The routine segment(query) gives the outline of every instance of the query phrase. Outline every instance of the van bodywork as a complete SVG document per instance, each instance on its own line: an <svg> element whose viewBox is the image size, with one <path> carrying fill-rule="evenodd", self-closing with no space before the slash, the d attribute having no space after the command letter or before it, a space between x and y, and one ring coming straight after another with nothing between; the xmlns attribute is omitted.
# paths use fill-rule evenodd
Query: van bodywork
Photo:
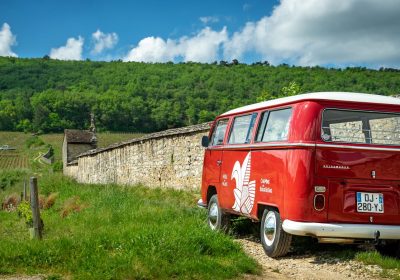
<svg viewBox="0 0 400 280"><path fill-rule="evenodd" d="M212 142L217 125L222 122L227 123L222 143L212 143L205 149L200 206L207 207L211 197L216 194L221 210L227 214L245 216L255 221L260 221L265 208L274 209L279 212L283 230L288 234L310 236L323 240L348 239L400 239L400 99L375 95L337 92L304 94L255 104L230 111L217 117L212 126L208 137ZM290 114L285 140L273 141L257 141L267 113L286 109ZM251 115L254 120L254 126L246 143L229 143L236 117ZM390 127L391 131L380 132L380 119L398 122L399 127ZM346 131L353 131L351 135Z"/></svg>

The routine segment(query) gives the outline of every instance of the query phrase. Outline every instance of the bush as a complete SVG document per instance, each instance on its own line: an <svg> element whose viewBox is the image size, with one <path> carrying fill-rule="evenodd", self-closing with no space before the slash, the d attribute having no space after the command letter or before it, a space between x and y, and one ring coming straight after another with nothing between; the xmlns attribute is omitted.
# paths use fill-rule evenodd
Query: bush
<svg viewBox="0 0 400 280"><path fill-rule="evenodd" d="M58 172L63 170L63 162L61 161L57 161L53 164L53 168L52 166L54 172Z"/></svg>
<svg viewBox="0 0 400 280"><path fill-rule="evenodd" d="M21 180L26 176L26 172L22 170L2 170L4 171L0 171L0 189L4 191L7 188L11 187Z"/></svg>
<svg viewBox="0 0 400 280"><path fill-rule="evenodd" d="M32 227L33 223L32 211L31 210L30 203L27 201L22 201L18 206L17 208L18 214L21 217L25 219L25 222L28 227Z"/></svg>
<svg viewBox="0 0 400 280"><path fill-rule="evenodd" d="M35 147L39 147L45 145L45 144L39 137L35 135L36 136L32 136L26 140L25 144L27 148Z"/></svg>

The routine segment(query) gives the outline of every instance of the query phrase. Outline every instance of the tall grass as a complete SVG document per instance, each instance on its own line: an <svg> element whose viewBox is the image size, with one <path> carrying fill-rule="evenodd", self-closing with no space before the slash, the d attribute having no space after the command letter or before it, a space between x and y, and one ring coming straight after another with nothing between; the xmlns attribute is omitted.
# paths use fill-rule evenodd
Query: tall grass
<svg viewBox="0 0 400 280"><path fill-rule="evenodd" d="M0 274L35 273L58 274L76 279L145 279L166 278L199 279L222 279L236 277L242 273L257 273L258 267L254 261L245 255L238 244L233 242L231 237L211 231L207 228L204 219L205 215L202 210L195 207L195 194L189 192L146 188L138 186L130 188L111 185L95 186L80 185L59 175L52 175L39 181L40 192L46 195L52 192L60 193L53 208L41 212L45 225L44 237L43 241L31 241L24 226L15 213L0 212ZM64 204L70 197L78 197L82 206L79 211L73 211L63 219L60 214Z"/></svg>

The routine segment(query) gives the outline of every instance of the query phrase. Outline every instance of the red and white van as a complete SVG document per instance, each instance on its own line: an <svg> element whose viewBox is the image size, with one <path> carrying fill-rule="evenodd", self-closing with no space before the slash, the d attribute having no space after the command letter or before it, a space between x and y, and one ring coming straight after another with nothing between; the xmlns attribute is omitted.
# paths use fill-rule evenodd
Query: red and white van
<svg viewBox="0 0 400 280"><path fill-rule="evenodd" d="M240 215L260 222L261 241L266 254L274 258L288 253L292 235L316 237L320 242L349 243L368 240L375 242L382 251L399 250L400 230L400 99L391 97L368 94L337 92L320 92L287 97L246 106L226 112L215 119L208 137L203 137L202 143L205 148L201 195L198 205L208 208L208 224L213 229L225 230L229 226L230 217Z"/></svg>

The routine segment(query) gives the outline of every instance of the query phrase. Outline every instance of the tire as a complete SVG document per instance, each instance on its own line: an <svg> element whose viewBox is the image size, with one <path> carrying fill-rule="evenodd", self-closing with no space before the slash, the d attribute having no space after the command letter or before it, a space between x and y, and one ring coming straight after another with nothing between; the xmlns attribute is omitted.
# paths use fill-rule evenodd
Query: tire
<svg viewBox="0 0 400 280"><path fill-rule="evenodd" d="M375 246L376 249L381 255L386 256L398 258L400 258L400 241L394 240L383 240L382 243L379 244Z"/></svg>
<svg viewBox="0 0 400 280"><path fill-rule="evenodd" d="M265 209L263 213L260 229L261 242L265 252L269 257L275 258L280 257L286 255L289 250L291 244L292 236L283 230L279 212L273 210Z"/></svg>
<svg viewBox="0 0 400 280"><path fill-rule="evenodd" d="M209 227L213 230L218 230L224 232L228 232L230 223L230 217L228 214L224 213L222 209L220 208L217 195L213 195L209 201L208 206L208 211L207 222Z"/></svg>

